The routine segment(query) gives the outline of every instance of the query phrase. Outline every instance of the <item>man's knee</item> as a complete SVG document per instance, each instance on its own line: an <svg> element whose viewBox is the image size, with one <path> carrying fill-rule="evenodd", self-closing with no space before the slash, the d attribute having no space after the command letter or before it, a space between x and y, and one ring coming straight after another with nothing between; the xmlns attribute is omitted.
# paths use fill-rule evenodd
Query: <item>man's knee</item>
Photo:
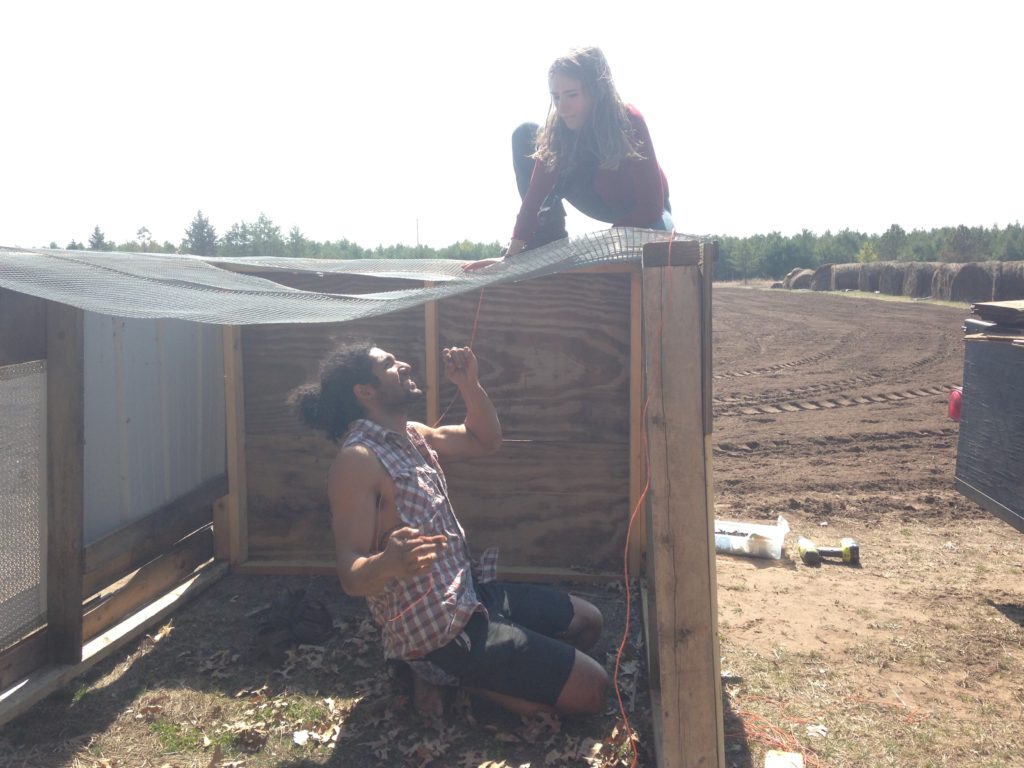
<svg viewBox="0 0 1024 768"><path fill-rule="evenodd" d="M570 596L574 614L569 626L565 634L565 639L576 647L582 650L587 650L595 645L603 630L603 616L597 607L585 600L574 596Z"/></svg>
<svg viewBox="0 0 1024 768"><path fill-rule="evenodd" d="M593 659L577 651L571 673L556 703L556 709L564 714L596 714L604 711L607 701L609 678L604 668Z"/></svg>

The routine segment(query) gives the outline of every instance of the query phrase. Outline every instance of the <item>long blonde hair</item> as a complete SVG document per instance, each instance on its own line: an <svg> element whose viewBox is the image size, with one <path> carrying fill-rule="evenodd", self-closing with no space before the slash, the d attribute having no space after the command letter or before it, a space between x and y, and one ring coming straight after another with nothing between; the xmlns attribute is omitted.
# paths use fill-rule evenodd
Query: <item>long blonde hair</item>
<svg viewBox="0 0 1024 768"><path fill-rule="evenodd" d="M554 61L549 70L549 80L559 74L577 79L590 100L591 114L578 131L571 131L559 118L554 103L550 108L546 123L538 133L534 158L539 159L546 167L555 169L560 172L569 170L578 160L580 150L589 149L596 155L600 168L615 169L624 159L639 158L639 141L633 132L625 105L616 90L607 60L599 48L591 46L574 49Z"/></svg>

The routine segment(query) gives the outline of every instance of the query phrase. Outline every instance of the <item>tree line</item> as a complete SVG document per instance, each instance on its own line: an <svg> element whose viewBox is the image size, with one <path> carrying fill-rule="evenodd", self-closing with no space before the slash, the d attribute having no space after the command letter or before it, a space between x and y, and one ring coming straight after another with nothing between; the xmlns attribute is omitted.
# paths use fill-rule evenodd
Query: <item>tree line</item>
<svg viewBox="0 0 1024 768"><path fill-rule="evenodd" d="M461 241L440 249L424 246L395 245L366 248L346 239L320 242L307 238L296 225L284 236L280 227L262 212L254 222L236 222L221 236L200 209L185 231L182 240L176 244L170 241L156 242L146 227L139 228L135 240L118 243L108 240L98 224L84 244L73 240L64 247L69 250L117 251L139 253L179 253L203 256L234 257L273 257L351 259L381 258L385 259L424 258L473 260L497 257L502 249L498 242L486 244ZM60 248L56 242L51 242L49 248Z"/></svg>
<svg viewBox="0 0 1024 768"><path fill-rule="evenodd" d="M847 229L834 233L827 231L821 236L805 229L797 235L785 236L777 232L743 238L726 236L719 237L719 254L715 267L715 279L724 280L764 278L779 280L796 267L814 269L824 264L881 261L923 261L959 263L996 260L1024 260L1024 229L1019 222L1001 228L995 225L991 228L959 226L907 232L896 223L880 235L870 235Z"/></svg>
<svg viewBox="0 0 1024 768"><path fill-rule="evenodd" d="M1024 229L1019 222L1000 228L958 226L907 232L896 223L879 236L846 229L819 235L806 229L790 237L777 232L746 237L717 236L719 251L714 278L720 280L765 278L779 280L794 268L816 268L822 264L882 261L939 261L956 263L993 260L1024 260ZM119 243L108 241L98 225L84 245L73 240L66 249L161 253L185 253L203 256L238 257L256 256L335 259L394 258L447 258L469 260L497 257L502 247L496 242L486 244L462 241L440 249L424 246L395 245L366 248L345 239L320 242L306 238L297 226L286 233L262 212L254 222L238 222L220 235L200 209L187 228L180 243L154 241L147 227L139 228L135 240Z"/></svg>

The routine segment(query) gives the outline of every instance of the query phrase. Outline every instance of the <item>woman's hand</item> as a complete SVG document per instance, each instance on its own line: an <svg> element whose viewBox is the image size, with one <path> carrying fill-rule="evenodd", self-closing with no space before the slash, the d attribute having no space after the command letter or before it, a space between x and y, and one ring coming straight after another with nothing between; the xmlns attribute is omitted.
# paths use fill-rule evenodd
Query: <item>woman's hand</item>
<svg viewBox="0 0 1024 768"><path fill-rule="evenodd" d="M525 242L517 239L512 239L502 253L502 258L496 259L484 259L476 261L463 265L462 269L467 272L479 270L497 264L502 263L523 251L525 247Z"/></svg>
<svg viewBox="0 0 1024 768"><path fill-rule="evenodd" d="M462 266L463 272L470 272L479 270L491 266L491 265L503 263L503 259L499 258L490 258L467 263Z"/></svg>

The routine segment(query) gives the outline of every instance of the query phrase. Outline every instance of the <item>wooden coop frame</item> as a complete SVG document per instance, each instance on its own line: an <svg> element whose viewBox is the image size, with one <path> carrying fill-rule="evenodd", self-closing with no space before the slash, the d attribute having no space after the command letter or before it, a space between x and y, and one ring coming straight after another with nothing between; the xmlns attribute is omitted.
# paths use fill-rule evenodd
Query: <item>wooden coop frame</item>
<svg viewBox="0 0 1024 768"><path fill-rule="evenodd" d="M644 245L642 261L607 264L538 279L531 292L548 279L555 287L542 298L566 296L567 312L586 315L587 297L572 295L572 286L590 279L604 305L590 309L623 318L609 356L621 353L626 369L600 397L624 396L623 417L606 417L599 401L574 448L513 438L485 470L504 460L521 479L530 452L546 457L570 453L587 466L597 466L614 452L616 468L601 482L618 484L614 517L591 518L571 509L584 523L581 546L593 550L595 541L611 538L619 546L616 565L608 548L598 547L597 559L576 570L557 560L525 556L533 543L554 538L546 520L538 521L500 572L505 579L598 581L620 578L628 515L644 500L630 536L625 568L645 581L643 608L655 725L655 750L659 768L724 767L724 731L718 636L711 461L711 283L716 243L664 242ZM173 612L177 607L231 569L242 574L334 574L334 562L323 548L309 555L305 544L322 537L323 520L311 524L290 516L283 529L302 533L292 550L267 548L282 526L265 515L268 481L288 499L289 484L316 475L320 488L332 455L299 434L260 397L280 397L286 383L295 384L296 367L268 359L267 348L280 351L326 326L227 326L223 328L227 472L143 519L89 546L82 547L84 417L82 310L6 291L0 304L0 366L38 358L47 360L48 530L62 533L48 538L47 625L0 654L0 723L6 722ZM455 389L443 384L438 363L445 324L466 326L479 302L474 292L398 313L417 314L427 400L422 418L435 423ZM459 515L495 490L485 484L473 487L473 473L445 467ZM386 347L409 335L382 316L343 324L386 329L377 342ZM305 371L337 340L328 333L319 344L298 344ZM532 500L542 512L554 504L572 502L535 480L544 493ZM515 306L499 288L486 290L497 311ZM267 466L279 466L284 455L301 468L268 478ZM27 318L46 331L38 338L23 334ZM570 390L558 402L584 408ZM574 421L571 408L559 416L565 424ZM568 489L586 497L586 484ZM296 276L295 288L312 276ZM618 438L601 440L613 428Z"/></svg>

